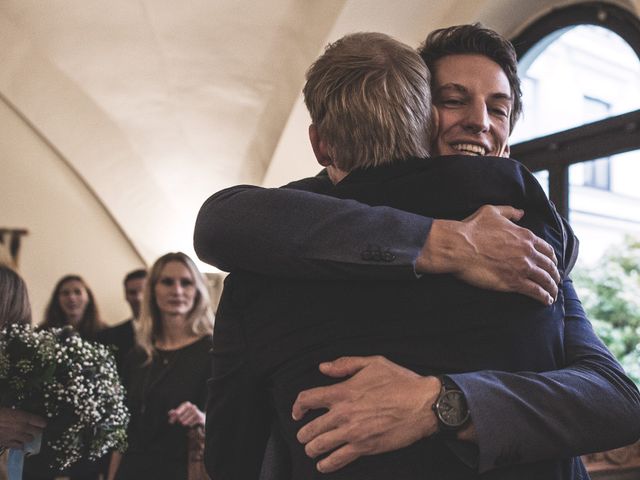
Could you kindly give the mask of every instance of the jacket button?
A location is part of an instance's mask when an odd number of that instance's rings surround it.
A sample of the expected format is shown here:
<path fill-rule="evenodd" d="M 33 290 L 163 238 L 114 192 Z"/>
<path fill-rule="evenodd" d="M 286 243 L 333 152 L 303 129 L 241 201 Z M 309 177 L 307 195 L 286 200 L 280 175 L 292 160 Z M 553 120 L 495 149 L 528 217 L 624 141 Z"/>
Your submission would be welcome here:
<path fill-rule="evenodd" d="M 395 255 L 388 251 L 385 251 L 382 257 L 385 262 L 391 262 L 395 260 Z"/>

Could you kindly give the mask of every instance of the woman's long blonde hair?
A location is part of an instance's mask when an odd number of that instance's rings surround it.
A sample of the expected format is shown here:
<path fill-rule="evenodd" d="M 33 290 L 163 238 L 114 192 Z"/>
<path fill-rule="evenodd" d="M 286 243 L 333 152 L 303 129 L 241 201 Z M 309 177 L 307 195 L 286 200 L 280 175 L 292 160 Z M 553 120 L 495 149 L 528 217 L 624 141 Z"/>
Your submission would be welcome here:
<path fill-rule="evenodd" d="M 209 292 L 204 278 L 190 257 L 181 252 L 170 252 L 157 259 L 151 268 L 145 287 L 143 300 L 139 319 L 137 323 L 136 340 L 146 357 L 146 364 L 152 360 L 155 350 L 154 344 L 161 334 L 162 325 L 160 312 L 155 295 L 155 287 L 165 266 L 171 262 L 179 262 L 186 266 L 191 273 L 196 289 L 196 294 L 193 307 L 188 317 L 192 332 L 199 336 L 211 335 L 213 331 L 213 321 L 214 317 L 210 300 Z"/>

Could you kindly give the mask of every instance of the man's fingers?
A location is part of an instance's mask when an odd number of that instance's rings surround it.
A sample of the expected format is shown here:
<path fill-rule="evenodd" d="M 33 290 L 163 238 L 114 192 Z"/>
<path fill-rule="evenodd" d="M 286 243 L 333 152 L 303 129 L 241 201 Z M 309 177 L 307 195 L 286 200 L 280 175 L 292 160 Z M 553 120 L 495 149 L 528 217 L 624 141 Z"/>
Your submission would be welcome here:
<path fill-rule="evenodd" d="M 350 444 L 347 444 L 333 452 L 326 458 L 320 461 L 316 464 L 316 468 L 322 473 L 330 473 L 342 468 L 355 460 L 361 456 L 358 450 Z"/>
<path fill-rule="evenodd" d="M 557 297 L 558 291 L 558 283 L 555 277 L 550 273 L 546 269 L 542 268 L 536 266 L 531 269 L 527 280 L 530 280 L 536 283 L 542 289 L 551 296 L 554 301 Z"/>
<path fill-rule="evenodd" d="M 509 206 L 502 205 L 500 206 L 494 206 L 494 207 L 498 214 L 510 220 L 515 222 L 520 220 L 524 215 L 524 210 L 519 209 Z M 480 208 L 485 208 L 484 206 Z"/>
<path fill-rule="evenodd" d="M 319 367 L 321 372 L 326 375 L 334 378 L 339 377 L 351 376 L 358 372 L 373 362 L 376 357 L 341 357 L 331 362 L 322 362 Z"/>
<path fill-rule="evenodd" d="M 318 387 L 306 390 L 299 393 L 292 407 L 292 416 L 294 420 L 298 420 L 302 419 L 308 410 L 320 408 L 329 408 L 340 394 L 341 384 L 324 387 Z"/>
<path fill-rule="evenodd" d="M 314 458 L 324 453 L 331 451 L 338 447 L 347 443 L 344 432 L 346 432 L 344 428 L 330 430 L 316 437 L 305 445 L 305 452 L 310 458 Z"/>
<path fill-rule="evenodd" d="M 328 408 L 337 400 L 341 398 L 342 384 L 338 384 L 330 386 L 314 388 L 301 392 L 298 396 L 292 408 L 292 416 L 294 420 L 300 420 L 308 410 L 320 408 Z M 319 369 L 324 374 L 336 378 L 353 375 L 380 358 L 376 356 L 369 357 L 341 357 L 331 362 L 324 362 L 319 365 Z"/>
<path fill-rule="evenodd" d="M 536 262 L 537 266 L 550 276 L 552 282 L 556 285 L 560 284 L 561 279 L 560 274 L 557 267 L 557 260 L 554 254 L 551 258 L 544 254 L 538 253 L 536 258 Z"/>
<path fill-rule="evenodd" d="M 552 305 L 556 298 L 553 297 L 536 282 L 529 280 L 525 280 L 517 291 L 522 294 L 540 302 L 546 305 Z"/>
<path fill-rule="evenodd" d="M 340 419 L 334 410 L 330 410 L 307 424 L 300 429 L 297 434 L 297 438 L 300 443 L 306 444 L 319 436 L 336 428 L 340 423 Z"/>
<path fill-rule="evenodd" d="M 551 260 L 557 266 L 557 260 L 554 249 L 553 250 L 552 246 L 542 239 L 536 236 L 535 235 L 534 241 L 534 245 L 535 249 L 547 257 L 551 259 Z"/>

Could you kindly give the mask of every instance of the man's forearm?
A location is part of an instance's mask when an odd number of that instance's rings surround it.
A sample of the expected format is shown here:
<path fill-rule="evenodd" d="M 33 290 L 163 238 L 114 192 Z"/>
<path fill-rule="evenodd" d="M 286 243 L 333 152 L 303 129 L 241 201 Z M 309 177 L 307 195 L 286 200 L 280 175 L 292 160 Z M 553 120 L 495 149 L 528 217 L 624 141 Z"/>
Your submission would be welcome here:
<path fill-rule="evenodd" d="M 564 285 L 566 315 L 565 324 L 565 345 L 566 367 L 556 371 L 541 373 L 516 373 L 485 371 L 449 375 L 465 393 L 471 410 L 479 448 L 479 468 L 481 472 L 509 463 L 524 463 L 550 458 L 567 457 L 614 448 L 637 440 L 640 435 L 640 394 L 618 363 L 594 333 L 569 279 Z"/>
<path fill-rule="evenodd" d="M 373 207 L 350 200 L 343 200 L 290 188 L 271 189 L 249 186 L 237 186 L 217 192 L 205 202 L 199 213 L 194 234 L 194 247 L 200 259 L 223 270 L 245 270 L 279 277 L 344 279 L 353 278 L 382 279 L 402 279 L 415 278 L 414 265 L 431 227 L 432 219 L 386 207 Z"/>
<path fill-rule="evenodd" d="M 384 206 L 373 207 L 351 200 L 345 200 L 291 188 L 271 189 L 249 186 L 237 186 L 218 192 L 206 201 L 199 213 L 194 234 L 194 247 L 200 259 L 223 270 L 244 270 L 277 277 L 296 278 L 393 280 L 416 278 L 416 273 L 450 273 L 467 283 L 485 289 L 521 293 L 548 305 L 557 294 L 558 273 L 554 263 L 554 254 L 550 246 L 527 230 L 512 223 L 523 213 L 510 207 L 483 207 L 463 222 L 432 219 Z"/>

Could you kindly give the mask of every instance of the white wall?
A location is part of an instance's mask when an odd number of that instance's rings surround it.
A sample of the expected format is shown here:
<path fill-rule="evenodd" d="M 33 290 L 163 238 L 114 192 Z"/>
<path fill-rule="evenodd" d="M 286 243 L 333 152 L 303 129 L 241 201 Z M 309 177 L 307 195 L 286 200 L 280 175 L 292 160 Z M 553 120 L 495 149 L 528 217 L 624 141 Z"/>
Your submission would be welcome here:
<path fill-rule="evenodd" d="M 22 239 L 19 268 L 28 285 L 33 307 L 35 322 L 40 322 L 49 297 L 56 281 L 65 274 L 76 273 L 83 276 L 95 294 L 99 308 L 105 320 L 111 323 L 119 322 L 129 315 L 128 308 L 123 298 L 121 284 L 123 277 L 129 270 L 142 267 L 143 262 L 105 210 L 74 172 L 4 101 L 0 101 L 0 201 L 0 228 L 26 228 L 30 233 Z"/>

